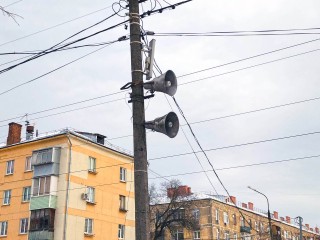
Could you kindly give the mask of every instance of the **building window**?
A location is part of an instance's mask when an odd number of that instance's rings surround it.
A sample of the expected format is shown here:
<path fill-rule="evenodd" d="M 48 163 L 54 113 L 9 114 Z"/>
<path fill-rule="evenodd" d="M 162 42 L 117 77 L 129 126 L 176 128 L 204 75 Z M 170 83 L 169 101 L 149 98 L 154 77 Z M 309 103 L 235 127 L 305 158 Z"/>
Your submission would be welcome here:
<path fill-rule="evenodd" d="M 32 170 L 31 159 L 32 159 L 31 156 L 27 156 L 29 157 L 26 157 L 25 162 L 25 171 L 31 171 Z"/>
<path fill-rule="evenodd" d="M 125 225 L 119 224 L 118 227 L 118 238 L 120 239 L 124 239 L 125 235 Z"/>
<path fill-rule="evenodd" d="M 93 219 L 87 218 L 85 220 L 85 227 L 84 232 L 85 234 L 89 234 L 92 235 L 93 233 Z"/>
<path fill-rule="evenodd" d="M 255 220 L 255 229 L 258 233 L 259 231 L 259 229 L 258 224 Z"/>
<path fill-rule="evenodd" d="M 175 231 L 172 236 L 172 240 L 183 240 L 184 238 L 184 234 L 183 229 L 179 229 Z"/>
<path fill-rule="evenodd" d="M 94 203 L 95 203 L 95 188 L 91 187 L 87 187 L 87 202 Z"/>
<path fill-rule="evenodd" d="M 126 168 L 120 167 L 120 181 L 122 182 L 126 182 L 126 172 L 127 174 Z"/>
<path fill-rule="evenodd" d="M 237 224 L 236 215 L 234 213 L 232 216 L 233 220 L 233 224 L 236 225 Z"/>
<path fill-rule="evenodd" d="M 219 211 L 217 208 L 215 211 L 215 216 L 216 224 L 220 223 L 219 222 Z"/>
<path fill-rule="evenodd" d="M 6 175 L 9 175 L 14 173 L 14 160 L 9 160 L 11 161 L 7 161 L 6 164 Z"/>
<path fill-rule="evenodd" d="M 24 219 L 20 219 L 20 229 L 19 233 L 22 234 L 26 234 L 28 230 L 28 218 L 22 218 Z"/>
<path fill-rule="evenodd" d="M 38 165 L 42 164 L 51 163 L 52 161 L 52 155 L 53 149 L 51 148 L 49 149 L 45 149 L 34 152 L 33 151 L 32 160 L 32 165 Z"/>
<path fill-rule="evenodd" d="M 233 238 L 235 240 L 237 240 L 237 235 L 238 234 L 234 233 Z"/>
<path fill-rule="evenodd" d="M 251 229 L 252 227 L 252 222 L 250 218 L 249 220 L 249 225 Z"/>
<path fill-rule="evenodd" d="M 223 212 L 223 217 L 225 226 L 227 224 L 229 224 L 229 217 L 227 212 Z"/>
<path fill-rule="evenodd" d="M 23 193 L 22 200 L 23 202 L 27 202 L 30 201 L 31 195 L 31 187 L 24 187 L 23 189 Z"/>
<path fill-rule="evenodd" d="M 244 219 L 243 217 L 240 217 L 240 226 L 244 227 L 245 226 Z"/>
<path fill-rule="evenodd" d="M 95 173 L 96 171 L 96 158 L 90 156 L 89 159 L 89 166 L 88 171 L 91 172 Z"/>
<path fill-rule="evenodd" d="M 122 211 L 126 211 L 127 210 L 126 207 L 126 197 L 122 195 L 120 195 L 119 198 L 119 202 L 120 206 L 119 204 L 119 209 Z"/>
<path fill-rule="evenodd" d="M 220 232 L 218 228 L 216 231 L 216 239 L 219 240 L 220 240 Z"/>
<path fill-rule="evenodd" d="M 225 232 L 224 237 L 225 240 L 230 240 L 229 232 Z"/>
<path fill-rule="evenodd" d="M 48 176 L 46 177 L 35 178 L 33 181 L 33 196 L 38 196 L 45 195 L 50 193 L 50 179 L 52 179 Z"/>
<path fill-rule="evenodd" d="M 193 209 L 193 216 L 196 221 L 199 221 L 200 219 L 200 210 L 199 209 L 195 209 L 194 211 Z"/>
<path fill-rule="evenodd" d="M 260 229 L 261 233 L 264 233 L 264 227 L 263 223 L 260 222 Z"/>
<path fill-rule="evenodd" d="M 7 223 L 7 221 L 3 221 L 1 222 L 0 223 L 0 236 L 7 236 L 8 221 Z"/>
<path fill-rule="evenodd" d="M 193 239 L 196 240 L 200 240 L 200 230 L 196 231 L 194 231 L 193 234 Z"/>
<path fill-rule="evenodd" d="M 53 209 L 40 209 L 36 210 L 32 210 L 31 212 L 30 221 L 30 231 L 36 231 L 49 230 L 53 230 L 54 228 L 54 224 L 55 210 Z"/>
<path fill-rule="evenodd" d="M 10 204 L 11 196 L 11 190 L 5 190 L 3 193 L 3 205 L 8 205 Z"/>

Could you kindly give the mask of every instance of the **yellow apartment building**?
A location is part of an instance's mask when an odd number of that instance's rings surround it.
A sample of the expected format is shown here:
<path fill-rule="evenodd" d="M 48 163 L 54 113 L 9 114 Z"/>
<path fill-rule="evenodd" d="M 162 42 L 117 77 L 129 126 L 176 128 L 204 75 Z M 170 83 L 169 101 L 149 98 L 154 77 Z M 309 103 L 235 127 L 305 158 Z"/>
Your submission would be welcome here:
<path fill-rule="evenodd" d="M 256 208 L 252 202 L 244 203 L 238 202 L 235 196 L 228 197 L 209 194 L 192 194 L 189 186 L 181 186 L 175 190 L 180 194 L 187 196 L 186 200 L 193 202 L 187 205 L 182 204 L 170 205 L 180 212 L 175 212 L 171 217 L 167 218 L 168 222 L 174 219 L 178 221 L 174 221 L 173 232 L 168 231 L 167 227 L 163 235 L 157 239 L 162 240 L 253 240 L 270 240 L 270 236 L 267 212 Z M 275 211 L 271 214 L 271 223 L 273 240 L 299 240 L 299 226 L 293 219 L 288 216 L 284 217 L 279 217 L 279 213 Z M 168 189 L 168 198 L 162 198 L 161 202 L 151 205 L 151 231 L 154 232 L 154 221 L 163 221 L 170 212 L 169 206 L 172 189 Z M 303 240 L 320 240 L 319 227 L 312 228 L 307 224 L 303 224 Z M 196 221 L 195 228 L 191 230 L 183 227 L 178 223 L 179 219 L 185 216 L 190 217 Z"/>
<path fill-rule="evenodd" d="M 0 145 L 0 239 L 19 240 L 68 240 L 91 239 L 111 240 L 116 239 L 134 239 L 135 234 L 134 213 L 134 205 L 133 160 L 132 155 L 122 150 L 104 144 L 105 135 L 65 130 L 33 137 L 33 126 L 26 126 L 26 140 L 21 141 L 21 134 L 22 126 L 16 123 L 10 123 L 7 143 Z"/>

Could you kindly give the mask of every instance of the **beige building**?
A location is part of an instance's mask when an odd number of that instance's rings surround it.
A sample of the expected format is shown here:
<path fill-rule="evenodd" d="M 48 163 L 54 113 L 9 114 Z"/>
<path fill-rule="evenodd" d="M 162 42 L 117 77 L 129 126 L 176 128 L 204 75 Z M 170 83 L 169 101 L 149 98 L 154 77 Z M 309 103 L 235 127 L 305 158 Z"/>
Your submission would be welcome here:
<path fill-rule="evenodd" d="M 177 224 L 171 234 L 166 227 L 164 235 L 157 239 L 164 240 L 183 240 L 181 239 L 203 240 L 270 240 L 269 226 L 268 222 L 267 211 L 260 210 L 254 207 L 254 204 L 250 202 L 246 203 L 237 202 L 236 198 L 232 196 L 231 199 L 227 197 L 207 194 L 191 194 L 190 188 L 186 186 L 180 186 L 178 192 L 187 195 L 189 200 L 193 203 L 186 206 L 182 204 L 173 205 L 175 209 L 179 206 L 180 212 L 174 214 L 166 220 L 179 219 L 185 216 L 196 221 L 195 227 L 192 229 L 183 228 L 178 221 L 173 221 L 173 225 Z M 273 240 L 299 240 L 299 227 L 291 217 L 279 217 L 278 212 L 273 212 L 271 222 L 272 228 Z M 171 198 L 166 198 L 159 204 L 151 205 L 152 220 L 158 221 L 163 221 L 169 212 L 168 204 Z M 319 227 L 312 228 L 307 224 L 303 225 L 303 240 L 320 240 Z M 152 221 L 151 227 L 154 232 L 155 221 Z M 167 193 L 172 193 L 171 188 Z M 166 210 L 167 214 L 162 215 Z M 160 220 L 158 216 L 162 216 Z"/>
<path fill-rule="evenodd" d="M 27 126 L 27 139 L 21 141 L 21 125 L 12 122 L 9 127 L 8 141 L 0 147 L 0 193 L 1 197 L 0 212 L 0 239 L 61 240 L 97 239 L 134 239 L 135 234 L 134 211 L 133 159 L 131 155 L 123 150 L 117 149 L 104 143 L 104 135 L 64 130 L 33 137 L 33 127 Z"/>

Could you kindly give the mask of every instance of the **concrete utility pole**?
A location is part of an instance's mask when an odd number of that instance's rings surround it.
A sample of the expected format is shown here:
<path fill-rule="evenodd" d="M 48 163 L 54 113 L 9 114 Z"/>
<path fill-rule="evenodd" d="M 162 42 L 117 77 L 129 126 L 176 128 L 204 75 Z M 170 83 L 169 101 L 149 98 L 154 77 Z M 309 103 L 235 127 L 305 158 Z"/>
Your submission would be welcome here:
<path fill-rule="evenodd" d="M 140 27 L 139 4 L 138 0 L 129 0 L 130 37 L 131 59 L 132 83 L 132 94 L 131 94 L 133 117 L 133 128 L 134 150 L 134 170 L 135 192 L 135 224 L 136 240 L 148 240 L 150 236 L 149 209 L 148 183 L 147 164 L 147 155 L 145 123 L 144 96 L 143 83 L 142 60 L 142 46 L 140 32 Z"/>

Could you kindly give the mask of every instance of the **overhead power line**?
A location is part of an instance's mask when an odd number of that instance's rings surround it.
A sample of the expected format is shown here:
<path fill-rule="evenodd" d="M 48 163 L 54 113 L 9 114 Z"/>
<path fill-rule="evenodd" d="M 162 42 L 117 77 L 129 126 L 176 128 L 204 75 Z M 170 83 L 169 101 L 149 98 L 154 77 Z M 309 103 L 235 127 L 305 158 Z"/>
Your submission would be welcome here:
<path fill-rule="evenodd" d="M 261 140 L 250 142 L 243 143 L 225 146 L 207 149 L 204 150 L 204 152 L 207 152 L 220 150 L 233 148 L 245 146 L 248 146 L 256 144 L 271 142 L 276 141 L 287 139 L 291 139 L 294 138 L 307 136 L 316 135 L 320 133 L 320 131 L 316 131 L 314 132 L 304 133 L 293 135 L 286 136 L 268 139 Z M 175 157 L 189 155 L 193 154 L 193 152 L 188 152 L 184 153 L 170 155 L 157 157 L 147 159 L 150 161 L 158 159 L 162 159 Z M 203 151 L 196 151 L 196 153 L 200 153 Z"/>
<path fill-rule="evenodd" d="M 180 86 L 196 82 L 206 80 L 208 79 L 226 75 L 229 74 L 245 70 L 253 68 L 260 66 L 266 65 L 272 63 L 295 57 L 300 56 L 319 51 L 320 49 L 315 49 L 313 50 L 312 50 L 296 54 L 281 58 L 257 64 L 256 64 L 249 66 L 226 72 L 210 76 L 194 80 L 193 80 L 183 83 L 178 84 L 180 85 Z"/>
<path fill-rule="evenodd" d="M 296 44 L 281 48 L 273 50 L 255 55 L 247 57 L 229 62 L 211 67 L 188 73 L 178 76 L 178 78 L 180 78 L 191 75 L 203 72 L 217 68 L 218 68 L 229 65 L 244 61 L 267 55 L 285 50 L 307 44 L 315 42 L 320 40 L 320 38 L 316 38 L 308 41 L 301 42 Z"/>
<path fill-rule="evenodd" d="M 320 155 L 311 155 L 313 156 L 309 156 L 294 158 L 285 159 L 281 160 L 269 161 L 258 163 L 247 164 L 231 166 L 220 168 L 216 168 L 215 170 L 217 171 L 221 171 L 235 169 L 251 167 L 268 165 L 280 163 L 295 161 L 299 161 L 308 159 L 319 158 L 320 156 Z M 175 177 L 188 175 L 199 174 L 204 172 L 202 171 L 194 171 L 192 172 L 186 172 L 161 176 L 162 178 Z M 213 170 L 206 170 L 206 172 L 212 172 Z M 155 179 L 159 177 L 154 177 L 156 178 L 149 178 L 151 179 Z"/>
<path fill-rule="evenodd" d="M 24 85 L 29 84 L 39 79 L 56 71 L 69 65 L 86 57 L 109 46 L 114 43 L 119 41 L 120 40 L 115 40 L 117 41 L 110 42 L 110 44 L 102 47 L 98 49 L 84 55 L 69 62 L 54 69 L 41 75 L 37 77 L 22 83 L 17 85 L 2 92 L 0 92 L 0 96 L 12 91 Z M 121 41 L 126 40 L 128 39 L 122 39 Z"/>
<path fill-rule="evenodd" d="M 173 34 L 155 33 L 154 36 L 161 37 L 237 37 L 256 36 L 279 36 L 298 35 L 319 35 L 320 33 L 320 32 L 296 32 L 294 33 L 259 33 L 235 34 L 195 34 L 197 33 L 191 34 L 192 33 L 187 34 L 171 33 Z"/>
<path fill-rule="evenodd" d="M 18 38 L 16 39 L 11 40 L 7 42 L 0 44 L 0 47 L 8 44 L 14 42 L 24 39 L 37 34 L 53 29 L 66 24 L 80 19 L 91 15 L 102 11 L 106 9 L 111 8 L 111 6 L 108 6 L 86 14 L 69 20 L 52 26 L 35 32 Z"/>

